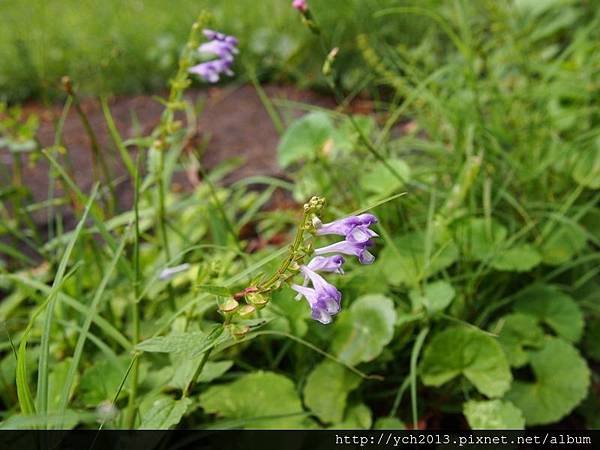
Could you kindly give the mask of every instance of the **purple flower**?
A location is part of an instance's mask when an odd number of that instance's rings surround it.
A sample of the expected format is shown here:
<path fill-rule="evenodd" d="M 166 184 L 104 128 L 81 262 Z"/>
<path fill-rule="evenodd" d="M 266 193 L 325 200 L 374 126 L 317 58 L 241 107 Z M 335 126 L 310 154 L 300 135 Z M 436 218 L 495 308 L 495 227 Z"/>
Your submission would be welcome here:
<path fill-rule="evenodd" d="M 220 78 L 220 74 L 224 73 L 227 75 L 232 76 L 234 73 L 230 69 L 231 63 L 227 61 L 221 60 L 214 60 L 199 64 L 190 68 L 189 71 L 191 73 L 197 74 L 207 81 L 213 83 L 218 82 Z"/>
<path fill-rule="evenodd" d="M 235 37 L 226 35 L 222 33 L 208 29 L 202 30 L 209 42 L 203 43 L 197 50 L 201 53 L 213 55 L 219 58 L 213 60 L 201 63 L 190 68 L 188 71 L 198 75 L 208 82 L 213 83 L 218 82 L 222 73 L 231 76 L 235 73 L 230 69 L 234 59 L 234 55 L 238 53 L 237 45 L 238 41 Z"/>
<path fill-rule="evenodd" d="M 337 293 L 337 296 L 331 296 L 329 291 L 325 291 L 313 288 L 292 284 L 291 288 L 306 298 L 311 308 L 311 317 L 316 320 L 324 324 L 327 324 L 331 322 L 331 316 L 338 313 L 340 309 L 341 293 L 334 288 Z"/>
<path fill-rule="evenodd" d="M 368 240 L 364 242 L 352 242 L 345 240 L 315 250 L 315 255 L 322 255 L 332 253 L 339 253 L 357 256 L 360 263 L 363 264 L 371 264 L 375 258 L 367 249 L 373 245 L 372 241 Z"/>
<path fill-rule="evenodd" d="M 222 60 L 229 62 L 232 62 L 234 58 L 234 54 L 238 53 L 238 49 L 233 45 L 224 41 L 215 40 L 208 42 L 201 45 L 198 49 L 201 53 L 206 53 L 215 55 Z"/>
<path fill-rule="evenodd" d="M 292 7 L 296 9 L 301 12 L 306 12 L 308 9 L 308 4 L 306 0 L 293 0 L 292 5 Z"/>
<path fill-rule="evenodd" d="M 345 261 L 342 255 L 334 255 L 326 257 L 322 256 L 316 256 L 308 263 L 306 267 L 311 270 L 317 272 L 319 271 L 324 272 L 329 272 L 341 274 L 344 274 L 344 271 L 342 267 Z"/>
<path fill-rule="evenodd" d="M 355 243 L 363 243 L 374 237 L 378 237 L 378 234 L 369 228 L 373 224 L 377 223 L 377 218 L 371 214 L 363 214 L 356 216 L 351 216 L 328 223 L 324 224 L 317 224 L 316 235 L 327 235 L 332 234 L 344 236 L 347 241 Z"/>

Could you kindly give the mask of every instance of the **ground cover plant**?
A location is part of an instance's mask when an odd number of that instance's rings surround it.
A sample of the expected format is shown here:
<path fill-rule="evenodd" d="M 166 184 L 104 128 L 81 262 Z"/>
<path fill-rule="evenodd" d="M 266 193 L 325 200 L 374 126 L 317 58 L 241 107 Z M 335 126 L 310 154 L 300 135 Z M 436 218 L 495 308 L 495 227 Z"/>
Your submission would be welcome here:
<path fill-rule="evenodd" d="M 311 81 L 337 100 L 333 109 L 271 101 L 261 86 L 255 70 L 267 67 L 247 62 L 256 37 L 250 27 L 269 29 L 249 15 L 246 34 L 222 27 L 234 7 L 228 4 L 188 21 L 189 36 L 174 38 L 176 69 L 170 80 L 160 121 L 148 132 L 129 139 L 117 132 L 107 101 L 101 102 L 112 143 L 102 148 L 82 106 L 77 73 L 61 72 L 65 104 L 52 147 L 39 146 L 36 118 L 13 103 L 3 105 L 0 124 L 2 155 L 0 270 L 1 428 L 420 428 L 516 429 L 541 426 L 598 428 L 600 402 L 598 394 L 599 326 L 600 162 L 600 10 L 594 2 L 547 1 L 370 3 L 363 27 L 342 25 L 357 5 L 341 11 L 324 2 L 297 1 L 281 4 L 299 42 L 311 42 L 310 57 L 295 61 L 288 74 L 310 66 Z M 252 82 L 281 137 L 275 155 L 286 177 L 250 176 L 232 184 L 225 181 L 239 162 L 226 162 L 208 171 L 202 160 L 205 142 L 194 138 L 194 125 L 203 107 L 184 95 L 191 84 L 225 83 L 236 78 Z M 94 187 L 83 191 L 74 180 L 76 170 L 63 143 L 64 117 L 73 108 L 88 131 Z M 48 163 L 49 198 L 32 202 L 23 166 Z M 193 188 L 184 193 L 173 188 L 173 178 L 181 172 L 193 175 Z M 118 159 L 128 175 L 122 180 L 112 175 L 109 159 Z M 116 187 L 127 182 L 133 199 L 125 207 Z M 301 107 L 306 114 L 288 121 L 283 110 Z M 412 22 L 409 39 L 393 29 Z M 362 114 L 351 106 L 358 100 L 369 105 Z M 11 80 L 30 95 L 33 84 Z M 35 220 L 40 213 L 49 219 L 43 228 Z M 111 86 L 111 69 L 100 78 Z M 340 14 L 341 28 L 328 26 Z"/>

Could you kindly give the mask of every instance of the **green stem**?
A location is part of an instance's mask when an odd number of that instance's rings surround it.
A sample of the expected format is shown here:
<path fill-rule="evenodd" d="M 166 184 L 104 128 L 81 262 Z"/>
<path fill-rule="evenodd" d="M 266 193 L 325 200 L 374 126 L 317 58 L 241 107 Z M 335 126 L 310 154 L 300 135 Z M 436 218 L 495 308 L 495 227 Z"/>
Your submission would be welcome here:
<path fill-rule="evenodd" d="M 187 385 L 182 394 L 182 398 L 186 398 L 189 394 L 195 383 L 195 382 L 201 373 L 214 347 L 212 347 L 205 351 L 202 355 L 201 360 L 193 376 Z"/>

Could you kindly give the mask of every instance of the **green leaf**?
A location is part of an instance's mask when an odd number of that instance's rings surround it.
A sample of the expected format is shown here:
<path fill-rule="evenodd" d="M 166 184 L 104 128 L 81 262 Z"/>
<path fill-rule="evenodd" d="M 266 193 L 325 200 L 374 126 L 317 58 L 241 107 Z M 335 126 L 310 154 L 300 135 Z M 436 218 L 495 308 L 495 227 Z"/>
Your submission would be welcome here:
<path fill-rule="evenodd" d="M 335 334 L 331 349 L 333 353 L 337 355 L 340 360 L 350 365 L 371 361 L 377 357 L 391 340 L 394 332 L 394 324 L 396 320 L 396 313 L 392 300 L 382 295 L 375 294 L 363 296 L 354 301 L 348 310 L 343 312 L 335 326 Z"/>
<path fill-rule="evenodd" d="M 176 400 L 166 396 L 161 397 L 154 401 L 149 410 L 145 412 L 141 419 L 141 423 L 139 429 L 155 429 L 166 430 L 178 424 L 190 405 L 192 404 L 192 400 L 188 398 L 183 398 Z"/>
<path fill-rule="evenodd" d="M 506 357 L 500 345 L 496 340 L 480 331 L 464 327 L 452 327 L 436 334 L 427 347 L 424 353 L 421 376 L 425 385 L 434 386 L 439 386 L 460 375 L 464 376 L 483 394 L 489 397 L 498 397 L 505 393 L 510 386 L 512 377 Z"/>
<path fill-rule="evenodd" d="M 540 250 L 543 262 L 550 265 L 559 265 L 569 261 L 581 251 L 585 246 L 586 240 L 586 236 L 580 225 L 569 223 L 561 223 L 561 225 L 552 232 L 548 236 L 541 245 Z"/>
<path fill-rule="evenodd" d="M 182 390 L 186 388 L 194 375 L 201 360 L 201 357 L 191 358 L 186 354 L 176 353 L 171 355 L 172 366 L 176 367 L 169 383 L 171 387 Z M 217 362 L 207 361 L 196 381 L 200 383 L 207 383 L 219 378 L 232 367 L 234 361 L 219 361 Z"/>
<path fill-rule="evenodd" d="M 597 361 L 600 361 L 600 319 L 596 317 L 592 317 L 587 321 L 586 326 L 586 331 L 584 336 L 583 345 L 586 354 L 591 358 Z"/>
<path fill-rule="evenodd" d="M 461 251 L 467 259 L 482 261 L 486 260 L 494 256 L 499 252 L 500 248 L 506 237 L 507 231 L 505 227 L 495 220 L 488 221 L 483 218 L 473 217 L 458 221 L 454 226 L 455 240 Z"/>
<path fill-rule="evenodd" d="M 389 430 L 405 430 L 406 428 L 405 424 L 400 420 L 394 417 L 381 417 L 376 420 L 374 427 L 374 429 Z"/>
<path fill-rule="evenodd" d="M 541 263 L 541 255 L 534 247 L 528 244 L 523 244 L 500 252 L 500 253 L 494 256 L 491 262 L 491 266 L 497 270 L 506 271 L 525 272 L 530 270 Z"/>
<path fill-rule="evenodd" d="M 94 407 L 106 400 L 112 401 L 118 389 L 127 370 L 126 356 L 118 359 L 123 364 L 116 366 L 110 361 L 102 359 L 96 361 L 93 365 L 86 369 L 81 377 L 79 391 L 81 400 L 85 405 Z"/>
<path fill-rule="evenodd" d="M 392 193 L 404 185 L 410 179 L 410 168 L 403 160 L 397 159 L 388 159 L 385 164 L 381 162 L 376 163 L 369 171 L 364 173 L 359 179 L 359 183 L 362 188 L 368 192 L 383 195 Z"/>
<path fill-rule="evenodd" d="M 499 400 L 477 401 L 472 400 L 463 403 L 463 412 L 471 429 L 478 430 L 493 430 L 524 429 L 525 424 L 525 420 L 521 411 L 508 401 Z"/>
<path fill-rule="evenodd" d="M 424 308 L 431 313 L 442 311 L 451 303 L 455 296 L 455 291 L 451 284 L 445 281 L 441 280 L 426 284 L 423 290 L 414 289 L 409 292 L 409 296 L 413 304 L 413 309 Z"/>
<path fill-rule="evenodd" d="M 426 265 L 426 241 L 424 233 L 416 232 L 407 234 L 393 241 L 393 245 L 389 244 L 382 250 L 379 265 L 390 284 L 396 285 L 403 284 L 416 287 L 420 281 L 453 264 L 458 256 L 458 249 L 451 240 L 444 243 L 433 245 Z"/>
<path fill-rule="evenodd" d="M 534 285 L 520 292 L 515 298 L 514 307 L 515 311 L 530 315 L 536 318 L 547 325 L 560 336 L 572 342 L 576 342 L 580 340 L 583 330 L 584 322 L 582 313 L 577 303 L 570 297 L 555 287 L 547 285 Z"/>
<path fill-rule="evenodd" d="M 284 168 L 295 162 L 305 159 L 312 159 L 321 150 L 328 139 L 332 139 L 335 132 L 333 124 L 328 114 L 321 112 L 312 112 L 295 121 L 285 132 L 282 137 L 277 150 L 279 164 Z"/>
<path fill-rule="evenodd" d="M 59 411 L 61 404 L 61 396 L 63 392 L 63 388 L 67 379 L 69 368 L 72 363 L 72 358 L 68 358 L 64 360 L 54 364 L 51 373 L 49 374 L 48 393 L 48 412 L 55 412 Z M 77 376 L 75 376 L 70 388 L 68 395 L 69 399 L 73 394 L 77 377 Z"/>
<path fill-rule="evenodd" d="M 504 397 L 516 405 L 525 414 L 527 426 L 548 424 L 558 421 L 572 411 L 586 396 L 590 381 L 590 372 L 585 361 L 571 344 L 559 338 L 547 337 L 542 349 L 530 352 L 530 364 L 535 377 L 535 382 L 527 382 L 515 380 L 511 389 Z"/>
<path fill-rule="evenodd" d="M 597 139 L 596 144 L 593 148 L 580 151 L 573 167 L 572 175 L 576 182 L 591 189 L 600 189 L 600 139 Z"/>
<path fill-rule="evenodd" d="M 514 367 L 520 367 L 524 365 L 528 362 L 528 356 L 527 349 L 539 347 L 543 344 L 544 336 L 544 332 L 538 324 L 536 318 L 525 314 L 515 313 L 503 317 L 499 322 L 501 328 L 499 333 L 498 340 L 502 346 L 507 356 L 510 365 Z"/>
<path fill-rule="evenodd" d="M 357 404 L 359 405 L 354 405 L 348 408 L 342 422 L 336 423 L 329 428 L 346 430 L 355 429 L 370 429 L 372 424 L 372 414 L 369 408 L 364 404 Z"/>
<path fill-rule="evenodd" d="M 273 428 L 277 429 L 292 428 L 304 428 L 306 424 L 301 403 L 293 382 L 284 376 L 270 372 L 257 371 L 243 376 L 231 383 L 212 387 L 200 395 L 199 402 L 203 409 L 208 413 L 215 414 L 230 419 L 244 419 L 244 426 L 248 428 Z"/>
<path fill-rule="evenodd" d="M 304 389 L 304 398 L 306 406 L 323 422 L 336 423 L 342 421 L 346 405 L 346 401 L 348 394 L 360 384 L 361 380 L 358 376 L 347 369 L 343 366 L 331 360 L 326 359 L 321 362 L 312 370 L 307 379 Z"/>
<path fill-rule="evenodd" d="M 138 350 L 146 352 L 171 353 L 186 353 L 192 358 L 196 357 L 214 346 L 218 343 L 223 331 L 223 326 L 217 325 L 208 333 L 198 331 L 154 337 L 141 342 L 135 348 Z"/>

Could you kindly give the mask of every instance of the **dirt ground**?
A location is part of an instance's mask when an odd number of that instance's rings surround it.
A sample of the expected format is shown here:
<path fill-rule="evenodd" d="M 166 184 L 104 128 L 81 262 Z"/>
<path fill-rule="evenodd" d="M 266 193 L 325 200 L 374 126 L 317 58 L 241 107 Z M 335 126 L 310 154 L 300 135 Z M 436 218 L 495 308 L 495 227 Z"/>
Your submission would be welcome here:
<path fill-rule="evenodd" d="M 207 139 L 208 143 L 203 155 L 203 164 L 207 170 L 222 162 L 234 157 L 242 157 L 243 163 L 226 181 L 231 182 L 250 175 L 285 176 L 277 164 L 275 155 L 279 136 L 254 87 L 249 85 L 188 91 L 186 98 L 193 102 L 203 101 L 204 105 L 197 124 L 197 143 Z M 123 139 L 149 134 L 159 121 L 163 107 L 153 96 L 120 96 L 110 100 L 110 106 L 114 119 Z M 87 192 L 93 183 L 92 160 L 89 138 L 74 108 L 70 109 L 64 127 L 63 140 L 73 167 L 74 176 L 78 185 Z M 307 111 L 299 103 L 332 108 L 336 106 L 332 98 L 324 95 L 287 86 L 271 86 L 263 88 L 286 123 Z M 87 115 L 101 147 L 109 156 L 110 172 L 114 179 L 125 178 L 126 171 L 119 159 L 106 125 L 101 106 L 97 100 L 89 99 L 82 102 L 82 107 Z M 62 104 L 45 109 L 34 103 L 24 105 L 25 114 L 37 113 L 41 118 L 37 137 L 43 147 L 51 146 L 55 139 L 55 124 L 62 111 Z M 24 179 L 36 202 L 46 200 L 48 195 L 48 163 L 40 160 L 36 165 L 25 169 Z M 121 183 L 116 187 L 124 209 L 128 208 L 132 197 L 130 183 Z M 189 189 L 189 179 L 182 173 L 175 178 L 175 187 Z M 41 224 L 46 220 L 46 214 L 35 214 L 35 220 Z M 0 163 L 10 166 L 9 156 L 5 152 Z M 365 107 L 358 104 L 353 109 Z"/>

